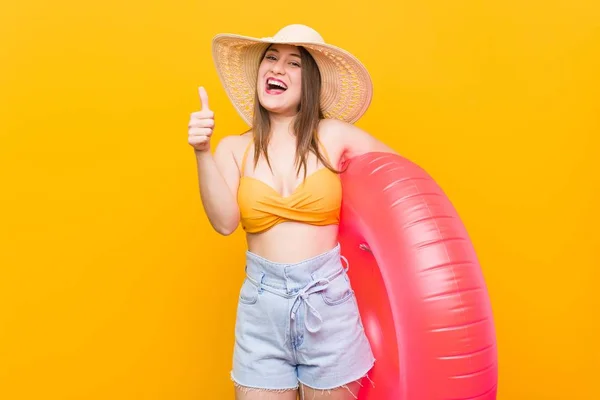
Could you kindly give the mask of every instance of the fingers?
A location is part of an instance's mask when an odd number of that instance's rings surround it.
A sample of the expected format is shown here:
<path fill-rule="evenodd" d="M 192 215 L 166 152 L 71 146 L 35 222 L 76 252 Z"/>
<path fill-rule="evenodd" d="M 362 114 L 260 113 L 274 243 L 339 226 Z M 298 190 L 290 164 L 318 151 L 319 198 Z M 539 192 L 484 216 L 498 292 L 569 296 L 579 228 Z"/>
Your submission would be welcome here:
<path fill-rule="evenodd" d="M 193 115 L 189 122 L 189 127 L 191 128 L 195 127 L 202 128 L 214 128 L 215 123 L 213 118 L 201 118 L 193 117 Z"/>
<path fill-rule="evenodd" d="M 198 118 L 214 118 L 214 112 L 210 110 L 205 110 L 207 111 L 196 111 L 191 113 L 191 117 Z"/>
<path fill-rule="evenodd" d="M 201 86 L 199 89 L 199 95 L 201 103 L 201 111 L 210 111 L 208 99 L 208 95 L 205 89 Z"/>
<path fill-rule="evenodd" d="M 190 145 L 197 149 L 197 150 L 201 150 L 205 149 L 205 146 L 201 146 L 201 145 L 205 145 L 209 143 L 210 139 L 208 136 L 191 136 L 188 141 Z"/>
<path fill-rule="evenodd" d="M 212 135 L 212 128 L 190 128 L 188 138 L 188 143 L 198 151 L 207 151 L 210 147 L 210 139 Z"/>
<path fill-rule="evenodd" d="M 189 131 L 189 135 L 192 136 L 211 136 L 213 132 L 214 131 L 210 128 L 191 128 Z"/>

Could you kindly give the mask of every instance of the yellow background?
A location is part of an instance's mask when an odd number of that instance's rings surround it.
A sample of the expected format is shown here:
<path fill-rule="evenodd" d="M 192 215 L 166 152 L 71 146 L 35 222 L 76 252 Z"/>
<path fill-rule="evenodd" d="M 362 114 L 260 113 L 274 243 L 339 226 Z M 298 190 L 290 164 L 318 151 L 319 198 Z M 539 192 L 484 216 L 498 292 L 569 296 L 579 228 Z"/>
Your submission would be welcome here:
<path fill-rule="evenodd" d="M 236 1 L 36 1 L 4 2 L 0 10 L 0 400 L 109 399 L 232 399 L 229 377 L 236 298 L 243 272 L 244 237 L 239 229 L 231 238 L 213 233 L 203 213 L 198 192 L 194 156 L 187 142 L 188 114 L 200 107 L 196 87 L 205 85 L 218 122 L 215 140 L 246 129 L 221 89 L 210 57 L 210 38 L 221 31 L 268 37 L 285 24 L 300 22 L 313 26 L 329 41 L 348 49 L 365 62 L 375 82 L 375 99 L 359 125 L 427 169 L 444 188 L 462 216 L 478 252 L 493 304 L 499 348 L 499 400 L 543 399 L 578 400 L 600 399 L 599 293 L 598 136 L 600 129 L 600 4 L 592 0 L 528 1 L 427 0 L 351 3 L 347 1 L 256 2 Z"/>

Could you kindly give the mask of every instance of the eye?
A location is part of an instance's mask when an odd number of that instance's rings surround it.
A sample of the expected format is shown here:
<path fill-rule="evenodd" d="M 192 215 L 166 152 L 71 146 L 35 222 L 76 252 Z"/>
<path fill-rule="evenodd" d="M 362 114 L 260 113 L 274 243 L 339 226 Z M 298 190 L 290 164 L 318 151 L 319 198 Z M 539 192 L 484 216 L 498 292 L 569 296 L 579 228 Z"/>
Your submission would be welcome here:
<path fill-rule="evenodd" d="M 265 58 L 271 60 L 276 60 L 276 57 L 273 55 L 266 55 Z"/>
<path fill-rule="evenodd" d="M 300 67 L 301 66 L 300 63 L 296 62 L 291 62 L 292 65 L 296 67 Z"/>

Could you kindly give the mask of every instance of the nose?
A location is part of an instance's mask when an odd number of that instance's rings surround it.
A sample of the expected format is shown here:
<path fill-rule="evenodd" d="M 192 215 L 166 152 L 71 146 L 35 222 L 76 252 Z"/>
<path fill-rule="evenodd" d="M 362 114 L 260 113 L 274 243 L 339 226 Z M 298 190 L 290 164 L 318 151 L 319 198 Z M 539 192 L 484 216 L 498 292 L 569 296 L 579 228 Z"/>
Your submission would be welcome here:
<path fill-rule="evenodd" d="M 273 64 L 272 71 L 275 74 L 283 74 L 285 73 L 285 69 L 283 66 L 283 60 L 278 60 L 277 62 Z"/>

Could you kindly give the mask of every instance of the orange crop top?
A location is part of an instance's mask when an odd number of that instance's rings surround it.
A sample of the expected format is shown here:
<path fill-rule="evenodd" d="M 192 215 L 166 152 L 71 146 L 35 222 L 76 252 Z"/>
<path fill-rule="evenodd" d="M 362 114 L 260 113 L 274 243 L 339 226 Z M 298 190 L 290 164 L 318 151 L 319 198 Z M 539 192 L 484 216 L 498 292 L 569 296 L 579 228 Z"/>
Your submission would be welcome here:
<path fill-rule="evenodd" d="M 256 233 L 265 231 L 278 224 L 287 221 L 296 221 L 321 226 L 339 223 L 342 194 L 341 182 L 337 174 L 324 167 L 311 174 L 288 196 L 282 196 L 274 188 L 262 181 L 253 177 L 243 176 L 248 152 L 253 142 L 252 139 L 244 151 L 240 170 L 241 174 L 237 196 L 241 217 L 242 228 L 249 233 Z M 329 159 L 325 150 L 321 145 L 326 158 Z"/>

